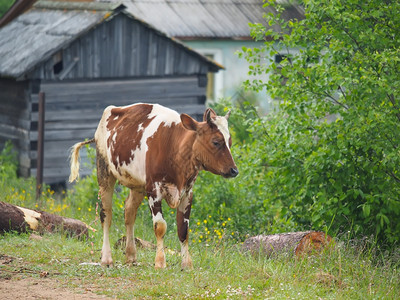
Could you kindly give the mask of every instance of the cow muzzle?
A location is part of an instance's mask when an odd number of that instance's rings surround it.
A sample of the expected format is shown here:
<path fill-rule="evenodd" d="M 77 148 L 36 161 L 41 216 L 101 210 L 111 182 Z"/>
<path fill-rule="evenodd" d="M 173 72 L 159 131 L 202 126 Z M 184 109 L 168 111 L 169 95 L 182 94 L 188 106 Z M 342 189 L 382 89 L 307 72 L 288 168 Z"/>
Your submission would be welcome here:
<path fill-rule="evenodd" d="M 230 168 L 229 172 L 224 174 L 223 173 L 223 177 L 228 178 L 232 178 L 236 177 L 239 173 L 238 169 L 236 167 L 234 168 Z"/>

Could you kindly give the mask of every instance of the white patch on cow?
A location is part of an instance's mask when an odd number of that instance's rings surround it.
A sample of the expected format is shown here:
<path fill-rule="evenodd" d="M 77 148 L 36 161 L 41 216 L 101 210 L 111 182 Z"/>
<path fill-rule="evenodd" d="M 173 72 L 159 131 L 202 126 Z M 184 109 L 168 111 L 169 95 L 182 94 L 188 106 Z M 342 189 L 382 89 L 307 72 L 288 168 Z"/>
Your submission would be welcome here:
<path fill-rule="evenodd" d="M 109 157 L 108 155 L 109 149 L 107 149 L 107 141 L 111 133 L 111 132 L 107 130 L 107 121 L 111 114 L 111 110 L 116 107 L 114 106 L 108 106 L 104 111 L 102 117 L 100 121 L 97 129 L 95 133 L 96 145 L 97 148 L 101 155 L 106 158 L 110 158 Z"/>
<path fill-rule="evenodd" d="M 187 240 L 183 242 L 180 242 L 181 246 L 181 251 L 182 263 L 182 267 L 190 267 L 191 263 L 191 260 L 188 247 L 188 242 Z"/>
<path fill-rule="evenodd" d="M 228 122 L 226 118 L 225 117 L 217 116 L 215 120 L 213 119 L 212 121 L 217 127 L 219 131 L 223 134 L 225 141 L 226 145 L 228 148 L 229 150 L 229 139 L 230 135 L 229 133 Z"/>
<path fill-rule="evenodd" d="M 154 199 L 151 197 L 149 197 L 148 200 L 149 207 L 152 209 L 154 206 Z"/>
<path fill-rule="evenodd" d="M 119 115 L 115 117 L 114 117 L 113 121 L 114 119 L 114 121 L 119 119 Z"/>
<path fill-rule="evenodd" d="M 143 123 L 141 123 L 138 125 L 138 129 L 137 132 L 142 131 L 144 130 Z"/>
<path fill-rule="evenodd" d="M 156 200 L 159 201 L 161 201 L 162 197 L 161 191 L 161 187 L 162 187 L 160 182 L 157 182 L 153 185 L 155 185 L 156 196 Z"/>
<path fill-rule="evenodd" d="M 181 122 L 180 115 L 175 111 L 160 105 L 156 104 L 154 104 L 151 112 L 148 116 L 149 120 L 150 119 L 154 117 L 156 118 L 152 121 L 156 121 L 158 118 L 158 125 L 162 122 L 164 122 L 164 126 L 171 127 L 174 123 L 177 124 Z"/>
<path fill-rule="evenodd" d="M 160 222 L 162 223 L 166 223 L 161 213 L 159 212 L 154 216 L 153 217 L 153 224 Z"/>
<path fill-rule="evenodd" d="M 189 202 L 189 195 L 186 194 L 181 200 L 180 204 L 178 208 L 178 210 L 184 214 L 185 214 L 190 205 Z"/>

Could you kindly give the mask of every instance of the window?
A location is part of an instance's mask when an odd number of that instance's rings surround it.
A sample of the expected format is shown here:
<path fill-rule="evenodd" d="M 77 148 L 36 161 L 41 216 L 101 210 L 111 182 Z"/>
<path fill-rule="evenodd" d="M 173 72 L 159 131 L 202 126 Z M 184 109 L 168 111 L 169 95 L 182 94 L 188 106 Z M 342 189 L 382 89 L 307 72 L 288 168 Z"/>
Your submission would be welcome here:
<path fill-rule="evenodd" d="M 211 72 L 207 73 L 207 80 L 206 95 L 207 99 L 215 99 L 215 73 Z M 209 58 L 212 60 L 214 60 L 214 56 L 210 54 L 209 54 L 204 55 L 208 58 Z"/>
<path fill-rule="evenodd" d="M 207 75 L 207 80 L 206 95 L 207 99 L 212 101 L 217 100 L 223 96 L 223 72 L 220 71 L 216 73 L 210 72 Z M 219 49 L 195 49 L 200 53 L 210 59 L 218 63 L 222 64 L 222 51 Z"/>
<path fill-rule="evenodd" d="M 63 65 L 63 58 L 61 50 L 60 52 L 56 53 L 53 57 L 53 71 L 54 75 L 58 75 L 62 71 L 64 66 Z"/>

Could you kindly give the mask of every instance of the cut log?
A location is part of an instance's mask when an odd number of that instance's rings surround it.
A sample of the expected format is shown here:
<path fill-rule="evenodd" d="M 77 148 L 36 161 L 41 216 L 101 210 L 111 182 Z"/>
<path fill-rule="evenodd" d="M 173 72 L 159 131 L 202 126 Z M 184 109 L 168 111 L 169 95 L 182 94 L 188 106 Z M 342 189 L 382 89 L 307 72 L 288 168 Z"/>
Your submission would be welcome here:
<path fill-rule="evenodd" d="M 36 231 L 41 233 L 48 232 L 63 231 L 72 236 L 79 237 L 88 237 L 88 230 L 96 231 L 95 230 L 83 222 L 79 220 L 59 216 L 42 211 L 28 209 L 0 201 L 0 232 L 16 231 L 17 232 L 26 232 L 31 230 Z"/>
<path fill-rule="evenodd" d="M 299 232 L 285 233 L 270 235 L 259 235 L 246 239 L 241 249 L 246 252 L 249 251 L 253 254 L 263 254 L 267 256 L 284 252 L 288 253 L 292 253 L 298 256 L 304 254 L 309 254 L 314 252 L 318 252 L 330 245 L 333 241 L 331 237 L 323 232 L 311 231 L 304 232 Z"/>

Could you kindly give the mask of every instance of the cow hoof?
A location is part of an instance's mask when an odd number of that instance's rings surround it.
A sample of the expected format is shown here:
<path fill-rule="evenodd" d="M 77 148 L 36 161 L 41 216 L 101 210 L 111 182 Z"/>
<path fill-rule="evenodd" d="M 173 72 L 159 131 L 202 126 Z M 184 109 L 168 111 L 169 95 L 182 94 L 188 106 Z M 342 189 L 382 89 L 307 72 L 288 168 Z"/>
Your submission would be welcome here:
<path fill-rule="evenodd" d="M 103 263 L 102 261 L 101 265 L 104 267 L 109 268 L 113 268 L 114 267 L 113 262 L 109 263 Z"/>
<path fill-rule="evenodd" d="M 104 267 L 112 267 L 114 266 L 113 263 L 112 259 L 104 260 L 102 258 L 101 263 L 101 265 Z"/>
<path fill-rule="evenodd" d="M 182 270 L 189 270 L 193 269 L 193 266 L 192 261 L 188 261 L 190 262 L 182 262 L 181 267 Z"/>
<path fill-rule="evenodd" d="M 137 259 L 127 259 L 125 263 L 126 265 L 130 265 L 137 266 L 138 264 L 136 260 Z"/>
<path fill-rule="evenodd" d="M 164 262 L 156 262 L 155 265 L 155 269 L 162 269 L 166 268 L 166 263 Z"/>

